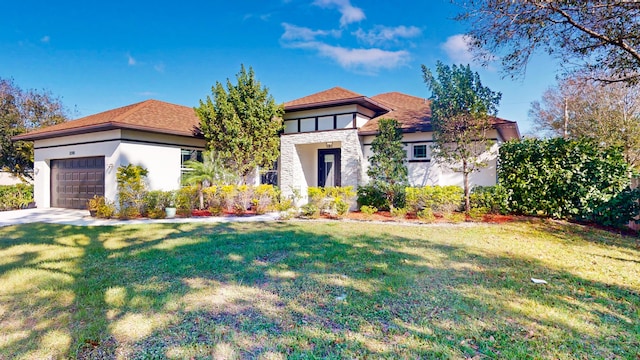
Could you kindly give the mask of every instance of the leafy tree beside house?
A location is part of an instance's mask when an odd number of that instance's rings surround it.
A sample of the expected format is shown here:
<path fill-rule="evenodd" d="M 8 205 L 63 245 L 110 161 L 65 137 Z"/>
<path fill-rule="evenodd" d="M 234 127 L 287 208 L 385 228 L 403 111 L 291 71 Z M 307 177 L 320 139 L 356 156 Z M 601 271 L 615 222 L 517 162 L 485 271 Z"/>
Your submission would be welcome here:
<path fill-rule="evenodd" d="M 468 214 L 470 207 L 470 187 L 469 180 L 470 174 L 482 168 L 487 166 L 484 154 L 489 150 L 493 142 L 487 138 L 487 133 L 491 128 L 491 116 L 497 114 L 497 107 L 501 98 L 501 93 L 492 91 L 487 87 L 483 86 L 477 72 L 472 72 L 470 66 L 456 65 L 449 67 L 438 61 L 436 65 L 436 75 L 432 74 L 426 66 L 422 65 L 424 81 L 432 93 L 431 104 L 434 146 L 434 159 L 446 165 L 456 172 L 461 172 L 463 177 L 465 200 L 465 210 Z"/>
<path fill-rule="evenodd" d="M 33 143 L 24 141 L 11 141 L 12 137 L 22 134 L 30 130 L 63 122 L 68 119 L 67 111 L 59 99 L 54 96 L 50 92 L 33 90 L 23 90 L 10 80 L 0 78 L 0 170 L 10 172 L 22 178 L 30 178 L 33 167 Z"/>
<path fill-rule="evenodd" d="M 375 190 L 380 190 L 386 198 L 387 204 L 391 210 L 396 205 L 398 197 L 408 182 L 408 171 L 406 165 L 406 154 L 402 142 L 402 132 L 396 119 L 384 119 L 379 120 L 379 133 L 372 142 L 371 146 L 371 150 L 373 154 L 369 159 L 369 166 L 367 173 Z"/>
<path fill-rule="evenodd" d="M 270 168 L 279 155 L 279 134 L 283 128 L 282 117 L 284 113 L 284 107 L 276 103 L 266 87 L 262 87 L 260 82 L 256 80 L 253 70 L 250 66 L 248 72 L 242 64 L 241 69 L 236 76 L 237 82 L 234 86 L 228 78 L 226 88 L 218 81 L 212 89 L 212 96 L 207 96 L 206 101 L 200 100 L 200 106 L 195 109 L 200 119 L 201 130 L 208 143 L 208 148 L 216 151 L 226 166 L 240 176 L 245 183 L 249 175 L 258 168 Z"/>

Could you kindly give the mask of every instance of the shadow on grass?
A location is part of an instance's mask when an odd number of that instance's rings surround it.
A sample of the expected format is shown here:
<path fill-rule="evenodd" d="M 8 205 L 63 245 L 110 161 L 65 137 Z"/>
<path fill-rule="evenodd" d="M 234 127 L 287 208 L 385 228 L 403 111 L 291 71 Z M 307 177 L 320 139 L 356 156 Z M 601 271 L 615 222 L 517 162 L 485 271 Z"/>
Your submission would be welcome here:
<path fill-rule="evenodd" d="M 0 337 L 0 357 L 157 358 L 361 357 L 372 356 L 415 358 L 486 357 L 500 358 L 634 357 L 640 345 L 638 320 L 640 299 L 637 288 L 596 281 L 539 260 L 535 254 L 507 253 L 462 240 L 475 232 L 458 228 L 426 229 L 334 223 L 322 224 L 271 223 L 198 225 L 190 224 L 88 228 L 36 224 L 0 229 L 1 277 L 9 287 L 0 292 L 0 324 L 6 334 Z M 594 241 L 592 234 L 581 236 L 571 230 L 552 228 L 546 234 L 575 247 L 582 241 Z M 527 229 L 494 227 L 497 234 L 527 238 Z M 539 275 L 551 281 L 546 287 L 532 284 L 528 278 Z M 638 272 L 637 263 L 631 263 L 631 275 Z"/>

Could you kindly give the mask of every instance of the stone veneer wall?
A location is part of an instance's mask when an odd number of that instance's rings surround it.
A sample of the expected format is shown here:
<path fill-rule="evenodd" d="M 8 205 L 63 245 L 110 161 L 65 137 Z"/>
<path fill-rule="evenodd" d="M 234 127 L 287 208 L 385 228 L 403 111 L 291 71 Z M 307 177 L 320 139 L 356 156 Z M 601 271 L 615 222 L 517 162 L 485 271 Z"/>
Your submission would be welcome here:
<path fill-rule="evenodd" d="M 280 185 L 283 195 L 288 196 L 293 194 L 292 188 L 298 190 L 302 196 L 300 205 L 307 202 L 307 187 L 312 186 L 317 186 L 317 183 L 308 184 L 303 169 L 302 163 L 296 145 L 319 144 L 322 149 L 327 142 L 340 143 L 341 155 L 341 186 L 353 186 L 355 190 L 361 182 L 364 172 L 364 165 L 362 149 L 359 139 L 357 129 L 347 129 L 345 130 L 335 130 L 318 132 L 283 134 L 281 138 Z"/>

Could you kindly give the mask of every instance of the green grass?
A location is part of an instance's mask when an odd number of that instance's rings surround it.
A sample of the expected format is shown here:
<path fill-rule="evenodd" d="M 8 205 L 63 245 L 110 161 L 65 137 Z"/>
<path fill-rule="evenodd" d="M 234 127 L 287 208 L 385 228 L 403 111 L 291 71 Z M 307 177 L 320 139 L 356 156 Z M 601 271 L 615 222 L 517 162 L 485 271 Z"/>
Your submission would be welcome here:
<path fill-rule="evenodd" d="M 537 358 L 571 359 L 575 358 L 636 359 L 640 356 L 640 252 L 639 240 L 578 226 L 546 221 L 534 221 L 494 225 L 399 226 L 342 222 L 293 222 L 258 224 L 166 224 L 93 228 L 37 224 L 0 228 L 0 359 L 26 358 L 248 358 L 269 359 L 292 358 Z M 548 280 L 548 285 L 532 284 L 531 277 Z"/>

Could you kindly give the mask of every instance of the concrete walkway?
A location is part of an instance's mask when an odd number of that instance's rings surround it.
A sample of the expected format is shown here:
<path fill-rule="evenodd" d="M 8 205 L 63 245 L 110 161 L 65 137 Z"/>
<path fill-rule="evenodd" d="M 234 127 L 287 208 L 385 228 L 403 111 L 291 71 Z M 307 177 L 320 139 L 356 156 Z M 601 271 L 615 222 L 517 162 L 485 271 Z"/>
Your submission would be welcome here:
<path fill-rule="evenodd" d="M 0 211 L 0 227 L 19 224 L 34 223 L 40 222 L 40 223 L 63 224 L 81 226 L 101 226 L 124 225 L 152 223 L 214 223 L 237 222 L 254 222 L 273 221 L 278 219 L 279 215 L 276 213 L 270 213 L 262 215 L 250 216 L 205 217 L 180 218 L 170 219 L 138 219 L 132 220 L 102 219 L 92 218 L 89 214 L 88 210 L 81 210 L 52 208 L 42 209 L 37 208 L 33 209 L 29 209 L 10 211 Z"/>

